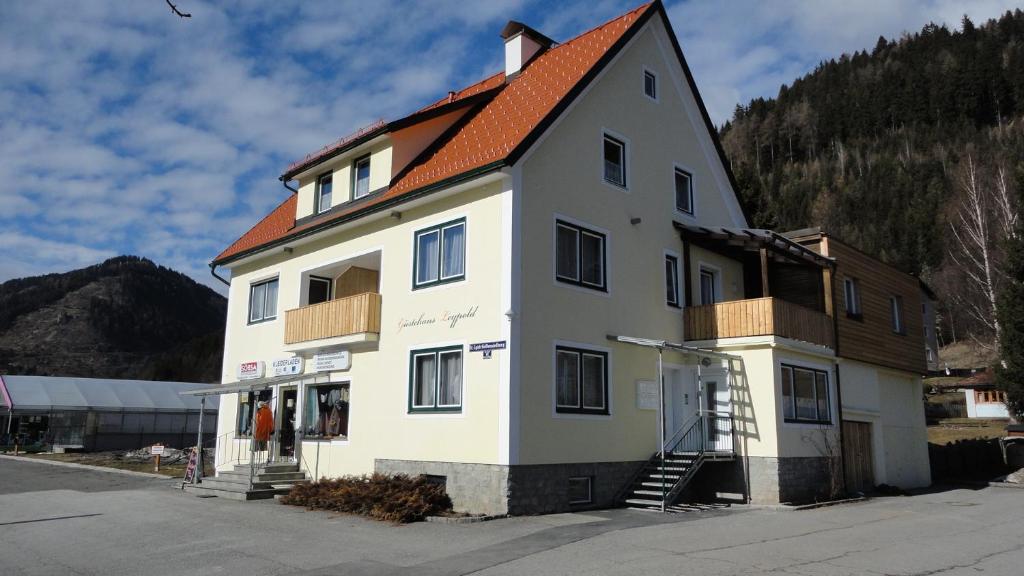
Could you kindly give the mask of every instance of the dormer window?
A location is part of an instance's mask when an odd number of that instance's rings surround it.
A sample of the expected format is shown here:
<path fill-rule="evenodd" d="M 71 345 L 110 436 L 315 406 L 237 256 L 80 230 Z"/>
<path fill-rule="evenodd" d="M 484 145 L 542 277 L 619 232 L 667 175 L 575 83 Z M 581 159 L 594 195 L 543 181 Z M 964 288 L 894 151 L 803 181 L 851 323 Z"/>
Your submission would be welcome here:
<path fill-rule="evenodd" d="M 356 160 L 353 165 L 353 199 L 357 199 L 368 195 L 370 191 L 369 183 L 370 177 L 370 156 L 368 155 Z"/>
<path fill-rule="evenodd" d="M 317 193 L 316 209 L 317 213 L 321 213 L 330 209 L 332 205 L 332 174 L 328 173 L 318 177 L 316 189 Z"/>

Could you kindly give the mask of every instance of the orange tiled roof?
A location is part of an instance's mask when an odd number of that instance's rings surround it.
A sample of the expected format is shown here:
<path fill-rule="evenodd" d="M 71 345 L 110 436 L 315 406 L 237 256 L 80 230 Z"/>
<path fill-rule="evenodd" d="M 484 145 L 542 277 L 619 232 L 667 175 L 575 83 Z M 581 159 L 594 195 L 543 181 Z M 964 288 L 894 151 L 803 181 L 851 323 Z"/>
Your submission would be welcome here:
<path fill-rule="evenodd" d="M 633 26 L 645 19 L 656 3 L 648 3 L 542 53 L 527 65 L 518 76 L 506 82 L 502 71 L 455 93 L 455 101 L 505 85 L 488 101 L 445 141 L 434 143 L 431 154 L 398 175 L 387 190 L 367 201 L 332 213 L 324 219 L 317 219 L 295 226 L 295 194 L 215 258 L 214 262 L 221 262 L 264 245 L 329 223 L 348 219 L 367 209 L 448 179 L 504 161 L 514 162 L 531 142 L 530 135 L 542 131 L 544 123 L 557 116 L 558 108 L 596 65 L 625 35 Z M 422 112 L 453 101 L 450 95 L 416 112 Z"/>

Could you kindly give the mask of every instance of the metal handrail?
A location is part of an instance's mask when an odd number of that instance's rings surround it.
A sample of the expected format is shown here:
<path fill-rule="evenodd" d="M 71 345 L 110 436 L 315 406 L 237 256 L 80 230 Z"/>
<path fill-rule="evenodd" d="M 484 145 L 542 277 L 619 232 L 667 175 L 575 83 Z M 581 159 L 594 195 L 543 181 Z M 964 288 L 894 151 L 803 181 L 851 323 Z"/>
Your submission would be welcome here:
<path fill-rule="evenodd" d="M 699 411 L 692 415 L 683 422 L 671 436 L 666 439 L 665 443 L 662 447 L 662 451 L 669 449 L 673 444 L 677 436 L 678 436 L 691 428 L 697 419 L 698 420 L 701 416 L 701 411 Z"/>

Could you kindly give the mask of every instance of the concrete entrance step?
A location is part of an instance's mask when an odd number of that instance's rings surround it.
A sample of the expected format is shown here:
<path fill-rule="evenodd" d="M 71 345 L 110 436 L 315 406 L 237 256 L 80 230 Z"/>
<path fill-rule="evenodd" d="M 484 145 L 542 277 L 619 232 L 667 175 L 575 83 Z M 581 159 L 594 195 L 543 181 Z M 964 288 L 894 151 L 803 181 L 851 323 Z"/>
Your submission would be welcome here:
<path fill-rule="evenodd" d="M 185 484 L 185 491 L 198 496 L 214 496 L 231 500 L 244 501 L 274 498 L 275 495 L 288 493 L 291 487 L 281 488 L 268 488 L 264 489 L 244 490 L 226 489 L 222 487 L 211 487 L 207 486 L 205 481 L 201 484 L 195 485 Z"/>
<path fill-rule="evenodd" d="M 296 471 L 294 472 L 261 472 L 254 476 L 254 481 L 261 482 L 276 482 L 299 481 L 306 479 L 306 473 Z M 249 477 L 249 470 L 243 471 L 222 471 L 218 473 L 217 478 L 229 482 L 244 483 L 248 483 Z"/>

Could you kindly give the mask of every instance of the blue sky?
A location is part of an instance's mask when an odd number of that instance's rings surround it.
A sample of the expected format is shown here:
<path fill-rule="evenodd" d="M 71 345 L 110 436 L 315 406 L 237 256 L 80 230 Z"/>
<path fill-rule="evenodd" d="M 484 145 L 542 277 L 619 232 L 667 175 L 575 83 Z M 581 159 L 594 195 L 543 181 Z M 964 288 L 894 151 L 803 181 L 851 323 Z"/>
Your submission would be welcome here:
<path fill-rule="evenodd" d="M 328 1 L 244 0 L 216 2 L 177 0 L 178 8 L 194 15 L 188 20 L 172 15 L 163 0 L 73 2 L 38 0 L 0 3 L 0 280 L 77 268 L 119 254 L 138 254 L 214 286 L 206 263 L 289 194 L 276 179 L 289 162 L 379 118 L 394 118 L 500 69 L 504 52 L 498 33 L 509 18 L 523 21 L 560 41 L 637 6 L 639 0 L 539 0 Z M 777 93 L 779 86 L 811 70 L 820 60 L 874 45 L 879 35 L 894 37 L 932 21 L 956 27 L 965 12 L 978 23 L 1018 4 L 1007 0 L 920 0 L 712 1 L 667 1 L 668 12 L 715 123 L 723 123 L 737 103 Z"/>

